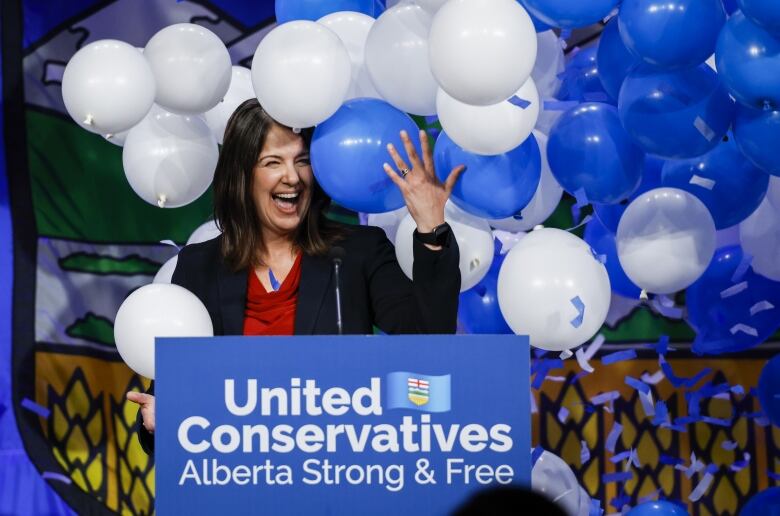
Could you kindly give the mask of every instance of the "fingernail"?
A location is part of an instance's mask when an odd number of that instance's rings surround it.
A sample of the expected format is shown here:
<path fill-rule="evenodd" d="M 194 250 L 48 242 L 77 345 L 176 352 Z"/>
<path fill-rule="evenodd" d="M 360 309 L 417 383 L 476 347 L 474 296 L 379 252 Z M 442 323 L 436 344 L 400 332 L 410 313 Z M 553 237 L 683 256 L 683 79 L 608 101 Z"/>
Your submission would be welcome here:
<path fill-rule="evenodd" d="M 403 137 L 407 137 L 407 132 L 404 130 L 401 131 L 401 136 Z"/>

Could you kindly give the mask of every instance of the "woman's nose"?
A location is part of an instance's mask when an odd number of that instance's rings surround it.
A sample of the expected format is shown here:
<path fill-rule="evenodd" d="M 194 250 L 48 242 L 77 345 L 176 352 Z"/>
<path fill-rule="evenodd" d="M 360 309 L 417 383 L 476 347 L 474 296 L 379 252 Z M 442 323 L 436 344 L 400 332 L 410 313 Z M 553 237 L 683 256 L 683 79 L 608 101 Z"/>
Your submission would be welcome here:
<path fill-rule="evenodd" d="M 297 185 L 300 181 L 300 177 L 295 163 L 285 163 L 285 173 L 283 178 L 284 182 L 290 185 Z"/>

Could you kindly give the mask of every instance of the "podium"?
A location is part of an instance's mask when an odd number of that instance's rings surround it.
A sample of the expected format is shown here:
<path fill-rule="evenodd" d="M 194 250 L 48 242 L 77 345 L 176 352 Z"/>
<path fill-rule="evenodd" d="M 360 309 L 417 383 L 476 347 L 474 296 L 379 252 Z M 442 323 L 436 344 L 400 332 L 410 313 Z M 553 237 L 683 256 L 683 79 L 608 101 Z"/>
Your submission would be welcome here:
<path fill-rule="evenodd" d="M 419 335 L 411 336 L 330 336 L 167 338 L 156 340 L 156 509 L 158 514 L 381 515 L 401 514 L 442 515 L 450 513 L 473 494 L 490 486 L 511 484 L 530 485 L 530 402 L 528 338 L 514 335 Z"/>

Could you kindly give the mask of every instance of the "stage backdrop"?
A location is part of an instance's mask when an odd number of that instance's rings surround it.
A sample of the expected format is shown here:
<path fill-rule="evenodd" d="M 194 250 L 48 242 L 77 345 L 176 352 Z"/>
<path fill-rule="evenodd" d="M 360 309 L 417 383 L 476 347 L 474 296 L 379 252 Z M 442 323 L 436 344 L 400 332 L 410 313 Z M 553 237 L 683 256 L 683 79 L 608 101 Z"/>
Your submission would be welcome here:
<path fill-rule="evenodd" d="M 210 193 L 188 207 L 164 211 L 143 202 L 131 191 L 122 171 L 121 148 L 79 128 L 64 111 L 60 83 L 65 64 L 79 48 L 96 39 L 117 38 L 141 48 L 158 29 L 175 22 L 201 23 L 224 39 L 235 64 L 248 65 L 259 41 L 273 25 L 273 2 L 139 0 L 49 2 L 45 0 L 2 0 L 4 153 L 0 152 L 0 295 L 0 472 L 9 472 L 6 479 L 0 473 L 0 513 L 68 514 L 62 499 L 77 513 L 150 514 L 154 499 L 154 463 L 139 448 L 134 429 L 136 407 L 124 400 L 125 391 L 144 388 L 147 382 L 123 365 L 114 346 L 112 324 L 119 305 L 130 291 L 151 281 L 159 266 L 178 251 L 163 239 L 182 245 L 194 228 L 210 218 Z M 754 415 L 759 408 L 748 387 L 754 385 L 768 347 L 736 357 L 703 361 L 693 357 L 685 345 L 695 336 L 682 320 L 663 318 L 651 307 L 618 297 L 603 334 L 608 344 L 591 360 L 596 372 L 583 377 L 576 360 L 558 361 L 557 357 L 538 357 L 534 366 L 534 442 L 564 457 L 574 467 L 587 491 L 610 513 L 619 505 L 658 495 L 685 500 L 703 480 L 711 484 L 699 502 L 691 505 L 691 514 L 732 514 L 753 493 L 771 483 L 780 455 L 780 434 Z M 655 342 L 663 335 L 671 336 L 670 364 L 678 376 L 692 377 L 706 366 L 713 368 L 702 381 L 746 386 L 744 395 L 735 389 L 702 402 L 702 413 L 728 425 L 700 421 L 661 428 L 635 389 L 623 384 L 626 373 L 636 378 L 659 371 L 657 353 L 650 348 L 634 359 L 602 366 L 599 357 L 613 353 L 620 343 Z M 666 379 L 650 386 L 654 402 L 663 401 L 672 421 L 690 409 L 684 395 Z M 550 224 L 569 228 L 572 199 L 566 198 Z M 13 282 L 6 196 L 8 182 L 13 229 Z M 713 467 L 687 477 L 692 455 Z M 626 456 L 632 463 L 630 476 L 613 475 L 623 471 Z M 333 215 L 345 219 L 343 210 Z"/>

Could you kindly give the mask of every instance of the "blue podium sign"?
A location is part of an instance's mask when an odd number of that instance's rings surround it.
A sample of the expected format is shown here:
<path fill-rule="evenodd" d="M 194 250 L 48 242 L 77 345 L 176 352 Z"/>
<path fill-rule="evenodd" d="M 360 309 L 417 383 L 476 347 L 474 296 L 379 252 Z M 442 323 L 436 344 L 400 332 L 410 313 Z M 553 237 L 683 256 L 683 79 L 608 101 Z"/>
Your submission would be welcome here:
<path fill-rule="evenodd" d="M 394 336 L 231 337 L 158 339 L 156 358 L 156 497 L 158 514 L 379 515 L 409 513 L 424 515 L 450 513 L 475 492 L 491 484 L 530 484 L 529 348 L 526 336 Z"/>

